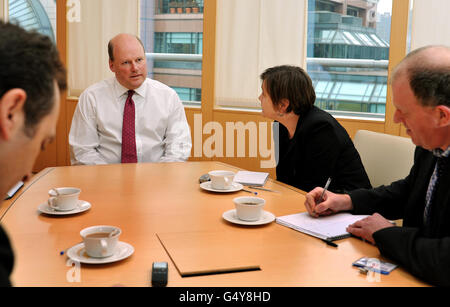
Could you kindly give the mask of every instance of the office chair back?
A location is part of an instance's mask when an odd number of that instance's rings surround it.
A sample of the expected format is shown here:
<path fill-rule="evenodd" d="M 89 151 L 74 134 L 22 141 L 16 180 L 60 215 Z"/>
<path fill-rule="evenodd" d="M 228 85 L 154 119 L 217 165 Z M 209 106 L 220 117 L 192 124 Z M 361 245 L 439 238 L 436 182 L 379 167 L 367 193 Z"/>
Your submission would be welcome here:
<path fill-rule="evenodd" d="M 371 183 L 374 188 L 382 185 L 388 185 L 395 181 L 406 177 L 409 173 L 413 164 L 415 147 L 410 138 L 407 138 L 364 130 L 359 130 L 356 134 L 354 140 L 354 144 L 360 155 L 364 166 L 369 177 Z"/>

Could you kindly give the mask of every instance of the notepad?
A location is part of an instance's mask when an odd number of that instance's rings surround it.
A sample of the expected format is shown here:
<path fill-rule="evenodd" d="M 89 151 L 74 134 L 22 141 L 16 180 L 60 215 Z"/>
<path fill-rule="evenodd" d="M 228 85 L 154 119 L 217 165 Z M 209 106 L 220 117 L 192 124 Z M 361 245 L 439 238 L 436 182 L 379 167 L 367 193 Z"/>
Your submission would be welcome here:
<path fill-rule="evenodd" d="M 171 258 L 181 276 L 185 277 L 238 272 L 261 270 L 258 259 L 258 253 L 255 253 L 255 245 L 248 242 L 258 242 L 255 238 L 256 234 L 249 233 L 238 236 L 231 236 L 226 232 L 206 232 L 160 233 L 156 233 L 157 236 Z"/>
<path fill-rule="evenodd" d="M 354 215 L 347 213 L 341 213 L 329 216 L 317 218 L 312 217 L 306 212 L 289 215 L 276 218 L 276 222 L 281 225 L 291 228 L 306 234 L 322 239 L 331 241 L 345 238 L 351 235 L 345 230 L 350 225 L 361 219 L 368 217 L 368 215 Z"/>
<path fill-rule="evenodd" d="M 234 182 L 240 183 L 244 185 L 251 186 L 263 186 L 266 182 L 268 178 L 269 174 L 270 173 L 260 172 L 242 171 L 238 171 L 234 178 Z"/>

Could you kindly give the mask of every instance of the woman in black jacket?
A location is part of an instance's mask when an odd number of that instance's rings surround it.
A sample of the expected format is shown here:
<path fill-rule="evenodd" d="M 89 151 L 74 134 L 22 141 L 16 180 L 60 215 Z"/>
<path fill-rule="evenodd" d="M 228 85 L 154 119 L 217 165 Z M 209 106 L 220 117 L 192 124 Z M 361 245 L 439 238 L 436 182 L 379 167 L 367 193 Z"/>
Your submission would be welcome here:
<path fill-rule="evenodd" d="M 350 191 L 359 188 L 370 188 L 371 185 L 358 153 L 345 129 L 328 113 L 314 106 L 316 95 L 310 78 L 304 70 L 298 67 L 290 66 L 277 66 L 266 70 L 261 76 L 262 82 L 262 93 L 259 98 L 262 105 L 262 115 L 274 120 L 281 125 L 275 125 L 274 134 L 275 141 L 279 146 L 276 155 L 278 164 L 276 168 L 277 180 L 288 184 L 307 192 L 318 186 L 324 186 L 328 178 L 332 178 L 329 190 L 336 192 Z"/>

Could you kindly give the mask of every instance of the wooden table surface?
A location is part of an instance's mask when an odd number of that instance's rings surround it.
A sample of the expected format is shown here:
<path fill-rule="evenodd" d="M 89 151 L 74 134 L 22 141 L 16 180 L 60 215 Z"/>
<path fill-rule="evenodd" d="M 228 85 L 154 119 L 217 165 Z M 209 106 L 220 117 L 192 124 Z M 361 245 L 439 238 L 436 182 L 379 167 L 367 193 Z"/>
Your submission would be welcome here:
<path fill-rule="evenodd" d="M 354 238 L 337 241 L 339 248 L 330 247 L 320 240 L 274 223 L 261 226 L 241 226 L 227 222 L 221 217 L 224 212 L 234 208 L 232 198 L 251 195 L 242 191 L 231 193 L 210 193 L 199 188 L 198 177 L 212 170 L 219 169 L 238 171 L 234 167 L 218 162 L 188 162 L 183 163 L 61 167 L 45 169 L 34 177 L 18 198 L 2 205 L 1 223 L 7 231 L 12 242 L 16 257 L 12 279 L 15 286 L 149 286 L 152 263 L 156 261 L 167 261 L 169 265 L 169 286 L 257 286 L 424 286 L 425 284 L 400 268 L 387 275 L 373 274 L 364 277 L 351 263 L 363 256 L 375 257 L 385 261 L 376 247 Z M 240 242 L 247 240 L 252 256 L 261 266 L 261 270 L 257 271 L 190 277 L 181 277 L 171 259 L 156 234 L 195 233 L 204 234 L 219 233 L 218 237 L 239 238 Z M 122 228 L 121 241 L 131 244 L 136 249 L 132 256 L 122 261 L 110 264 L 76 266 L 61 252 L 81 242 L 80 229 L 96 225 L 113 225 Z M 81 188 L 80 199 L 90 202 L 93 206 L 89 211 L 73 216 L 55 217 L 39 213 L 38 206 L 47 201 L 49 188 L 71 186 Z M 276 190 L 281 193 L 258 191 L 259 196 L 266 200 L 265 210 L 279 216 L 305 211 L 303 193 L 297 189 L 269 179 L 264 187 Z M 228 249 L 234 249 L 233 240 L 227 240 Z M 214 251 L 206 251 L 214 258 Z M 75 275 L 80 281 L 73 280 Z"/>

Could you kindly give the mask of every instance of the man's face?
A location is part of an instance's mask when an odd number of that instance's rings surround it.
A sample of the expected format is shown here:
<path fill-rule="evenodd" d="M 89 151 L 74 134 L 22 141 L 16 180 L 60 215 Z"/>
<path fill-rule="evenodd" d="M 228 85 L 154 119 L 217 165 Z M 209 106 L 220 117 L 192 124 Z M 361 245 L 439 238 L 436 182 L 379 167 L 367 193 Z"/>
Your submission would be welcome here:
<path fill-rule="evenodd" d="M 119 83 L 126 88 L 130 90 L 134 90 L 140 87 L 147 77 L 147 66 L 145 53 L 143 48 L 139 42 L 135 37 L 120 37 L 113 43 L 114 47 L 114 61 L 110 61 L 110 69 L 114 72 Z"/>
<path fill-rule="evenodd" d="M 46 146 L 54 140 L 56 133 L 56 126 L 59 115 L 60 95 L 58 87 L 55 82 L 55 92 L 54 103 L 52 111 L 41 120 L 36 126 L 34 135 L 28 136 L 24 128 L 24 121 L 23 119 L 22 124 L 11 137 L 8 141 L 8 152 L 6 157 L 9 161 L 0 161 L 0 163 L 6 163 L 0 167 L 5 172 L 2 176 L 7 183 L 7 184 L 1 184 L 9 189 L 19 181 L 30 177 L 36 159 L 39 153 L 46 148 Z M 6 194 L 7 190 L 1 192 Z"/>
<path fill-rule="evenodd" d="M 437 126 L 436 111 L 434 107 L 430 107 L 422 106 L 410 87 L 406 74 L 402 74 L 394 82 L 392 86 L 393 92 L 393 103 L 396 109 L 394 116 L 394 123 L 401 123 L 405 126 L 407 134 L 411 137 L 413 143 L 426 149 L 431 150 L 442 146 L 436 140 L 436 128 Z"/>

